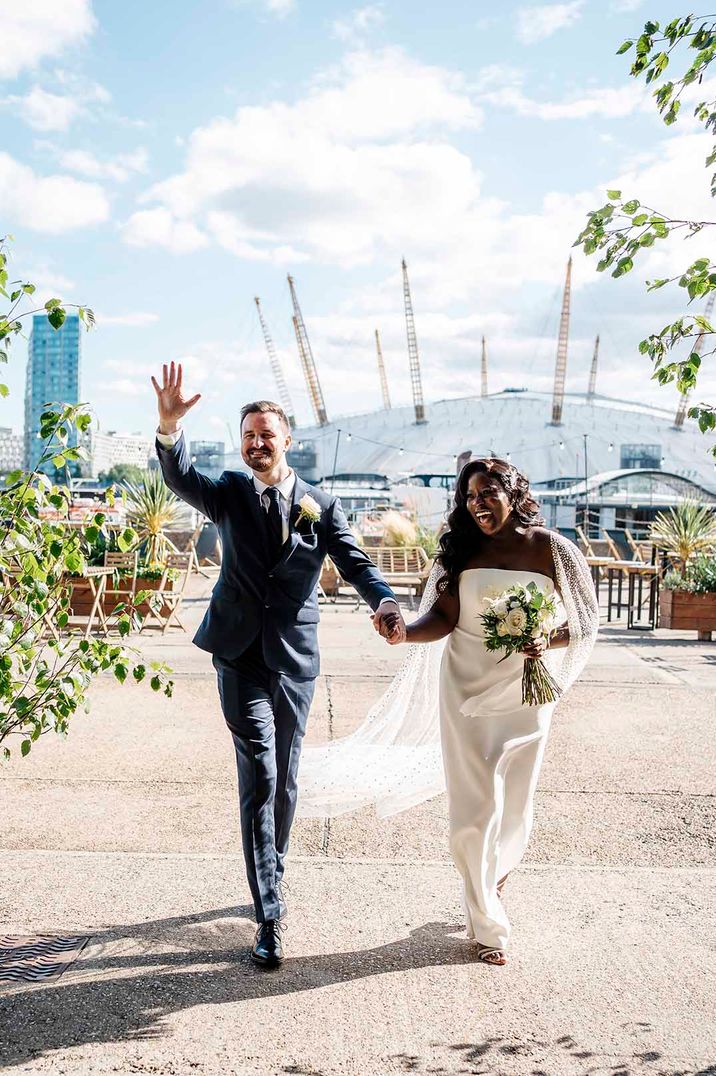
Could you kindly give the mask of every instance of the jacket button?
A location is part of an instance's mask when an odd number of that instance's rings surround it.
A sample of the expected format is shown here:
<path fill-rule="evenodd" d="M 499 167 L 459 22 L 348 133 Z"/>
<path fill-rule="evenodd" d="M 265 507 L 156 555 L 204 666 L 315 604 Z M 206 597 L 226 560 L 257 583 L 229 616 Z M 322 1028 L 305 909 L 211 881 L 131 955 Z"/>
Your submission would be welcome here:
<path fill-rule="evenodd" d="M 273 572 L 269 572 L 271 573 L 268 573 L 268 578 L 270 578 L 270 579 L 274 577 L 274 573 Z"/>
<path fill-rule="evenodd" d="M 268 609 L 270 608 L 270 604 L 268 603 L 266 603 L 264 607 L 266 608 L 264 609 Z"/>

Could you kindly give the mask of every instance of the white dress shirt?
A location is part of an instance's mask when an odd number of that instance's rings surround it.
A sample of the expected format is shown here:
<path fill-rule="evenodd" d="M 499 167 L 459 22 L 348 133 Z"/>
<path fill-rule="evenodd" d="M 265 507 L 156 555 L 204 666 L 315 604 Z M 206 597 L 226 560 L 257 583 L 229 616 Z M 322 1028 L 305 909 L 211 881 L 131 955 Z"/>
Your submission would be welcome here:
<path fill-rule="evenodd" d="M 282 535 L 284 543 L 289 537 L 289 518 L 296 478 L 295 472 L 291 470 L 288 476 L 276 486 L 280 494 L 279 504 L 282 518 Z M 253 477 L 254 487 L 265 511 L 269 510 L 270 499 L 265 491 L 270 487 L 261 481 L 254 472 Z M 156 436 L 160 443 L 166 447 L 171 447 L 177 443 L 183 432 L 179 427 L 175 432 L 166 434 L 156 430 Z M 398 602 L 391 598 L 383 598 L 375 612 L 386 612 L 388 605 L 392 605 L 399 609 Z"/>

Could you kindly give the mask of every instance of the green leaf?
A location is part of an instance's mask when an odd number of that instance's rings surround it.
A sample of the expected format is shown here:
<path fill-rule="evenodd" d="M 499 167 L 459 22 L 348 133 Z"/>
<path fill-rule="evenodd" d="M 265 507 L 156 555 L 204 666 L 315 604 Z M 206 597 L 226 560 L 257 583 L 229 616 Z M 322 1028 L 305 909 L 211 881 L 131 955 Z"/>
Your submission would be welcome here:
<path fill-rule="evenodd" d="M 124 683 L 127 677 L 128 670 L 126 666 L 121 663 L 117 663 L 114 667 L 114 674 L 120 683 Z"/>
<path fill-rule="evenodd" d="M 632 48 L 634 43 L 633 40 L 627 39 L 622 44 L 617 51 L 615 55 L 621 55 L 625 53 Z"/>
<path fill-rule="evenodd" d="M 23 758 L 28 755 L 32 747 L 32 743 L 30 739 L 22 740 L 21 747 L 21 754 Z"/>
<path fill-rule="evenodd" d="M 45 308 L 48 312 L 61 306 L 61 300 L 52 298 L 45 303 Z"/>
<path fill-rule="evenodd" d="M 621 190 L 607 190 L 607 197 L 612 201 L 619 201 L 621 198 Z"/>
<path fill-rule="evenodd" d="M 51 326 L 56 330 L 60 329 L 66 320 L 66 312 L 60 307 L 55 307 L 48 314 L 48 320 Z"/>
<path fill-rule="evenodd" d="M 117 541 L 120 551 L 126 552 L 137 542 L 137 533 L 131 527 L 127 527 L 117 536 Z"/>
<path fill-rule="evenodd" d="M 9 395 L 9 389 L 7 385 L 3 383 L 0 383 L 0 397 L 5 398 Z"/>

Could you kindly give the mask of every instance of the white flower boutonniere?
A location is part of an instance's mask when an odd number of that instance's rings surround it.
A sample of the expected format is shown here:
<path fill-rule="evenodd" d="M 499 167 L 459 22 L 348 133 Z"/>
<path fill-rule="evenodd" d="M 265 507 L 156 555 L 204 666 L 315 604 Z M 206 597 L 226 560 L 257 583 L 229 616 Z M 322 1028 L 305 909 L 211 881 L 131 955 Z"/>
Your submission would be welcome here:
<path fill-rule="evenodd" d="M 297 521 L 299 523 L 304 520 L 314 523 L 320 519 L 322 513 L 322 509 L 318 503 L 310 494 L 305 494 L 299 502 L 300 510 Z"/>

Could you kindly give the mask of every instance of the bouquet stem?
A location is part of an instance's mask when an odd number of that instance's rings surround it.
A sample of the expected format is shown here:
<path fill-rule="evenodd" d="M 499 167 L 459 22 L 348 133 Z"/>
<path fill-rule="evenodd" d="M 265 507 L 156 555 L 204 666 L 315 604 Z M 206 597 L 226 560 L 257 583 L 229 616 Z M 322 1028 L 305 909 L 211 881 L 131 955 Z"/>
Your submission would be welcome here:
<path fill-rule="evenodd" d="M 557 701 L 560 694 L 560 688 L 547 669 L 541 659 L 525 659 L 522 680 L 522 705 L 538 706 Z"/>

